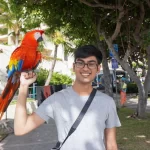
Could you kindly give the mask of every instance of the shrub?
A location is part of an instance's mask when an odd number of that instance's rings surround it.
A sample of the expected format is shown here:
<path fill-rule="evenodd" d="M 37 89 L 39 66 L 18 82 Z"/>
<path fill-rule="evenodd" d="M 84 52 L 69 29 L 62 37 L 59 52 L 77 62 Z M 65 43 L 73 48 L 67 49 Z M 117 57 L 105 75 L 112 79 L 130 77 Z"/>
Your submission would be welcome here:
<path fill-rule="evenodd" d="M 50 85 L 61 85 L 59 84 L 71 85 L 72 83 L 72 79 L 68 76 L 63 74 L 57 73 L 59 72 L 54 72 L 52 76 L 52 78 L 50 82 Z"/>
<path fill-rule="evenodd" d="M 138 93 L 138 88 L 136 84 L 134 83 L 128 83 L 127 86 L 127 93 Z"/>
<path fill-rule="evenodd" d="M 42 86 L 44 86 L 46 80 L 48 76 L 48 70 L 40 68 L 38 73 L 37 74 L 37 81 L 36 79 L 37 85 Z"/>
<path fill-rule="evenodd" d="M 50 85 L 61 85 L 59 84 L 71 85 L 72 84 L 72 80 L 69 76 L 56 72 L 55 71 L 52 75 L 51 82 L 50 80 Z M 39 72 L 37 74 L 37 81 L 36 81 L 38 86 L 44 86 L 46 80 L 48 76 L 48 70 L 40 68 Z"/>

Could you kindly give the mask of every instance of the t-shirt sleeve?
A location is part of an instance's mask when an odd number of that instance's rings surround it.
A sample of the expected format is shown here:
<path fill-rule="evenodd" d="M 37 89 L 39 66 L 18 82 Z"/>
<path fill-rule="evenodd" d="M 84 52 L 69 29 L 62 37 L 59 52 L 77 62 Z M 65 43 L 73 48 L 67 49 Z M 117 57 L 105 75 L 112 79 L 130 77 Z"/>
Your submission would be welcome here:
<path fill-rule="evenodd" d="M 114 100 L 112 99 L 109 104 L 108 109 L 108 114 L 106 122 L 106 128 L 110 128 L 122 126 L 121 125 L 116 109 L 116 106 Z"/>
<path fill-rule="evenodd" d="M 52 95 L 46 99 L 44 101 L 36 110 L 35 113 L 41 117 L 41 118 L 47 122 L 48 122 L 49 118 L 54 118 L 53 112 L 54 114 L 53 108 L 53 104 L 55 100 L 55 94 L 54 94 Z"/>

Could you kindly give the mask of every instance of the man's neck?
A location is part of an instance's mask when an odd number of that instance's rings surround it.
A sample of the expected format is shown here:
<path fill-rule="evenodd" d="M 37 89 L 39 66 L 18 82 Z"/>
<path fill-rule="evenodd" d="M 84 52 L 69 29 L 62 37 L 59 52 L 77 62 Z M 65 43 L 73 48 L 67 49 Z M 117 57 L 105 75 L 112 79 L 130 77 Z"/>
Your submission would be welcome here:
<path fill-rule="evenodd" d="M 93 88 L 91 84 L 82 84 L 75 82 L 72 87 L 73 87 L 73 90 L 81 96 L 86 96 L 90 94 Z"/>

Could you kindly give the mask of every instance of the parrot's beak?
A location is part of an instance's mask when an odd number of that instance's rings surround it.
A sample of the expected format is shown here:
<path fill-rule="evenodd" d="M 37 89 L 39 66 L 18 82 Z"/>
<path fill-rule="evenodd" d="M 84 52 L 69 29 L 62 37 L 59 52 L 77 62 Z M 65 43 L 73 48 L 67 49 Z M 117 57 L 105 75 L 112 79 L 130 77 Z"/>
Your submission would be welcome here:
<path fill-rule="evenodd" d="M 45 41 L 45 34 L 43 33 L 41 33 L 41 35 L 37 40 L 37 42 Z"/>
<path fill-rule="evenodd" d="M 43 41 L 43 37 L 41 35 L 37 40 L 37 42 L 39 42 Z"/>

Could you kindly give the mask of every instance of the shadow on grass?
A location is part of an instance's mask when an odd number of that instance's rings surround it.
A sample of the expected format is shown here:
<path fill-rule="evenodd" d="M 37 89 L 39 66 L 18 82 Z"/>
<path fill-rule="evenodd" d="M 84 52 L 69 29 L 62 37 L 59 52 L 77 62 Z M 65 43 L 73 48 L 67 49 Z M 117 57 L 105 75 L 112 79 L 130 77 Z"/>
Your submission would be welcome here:
<path fill-rule="evenodd" d="M 127 108 L 121 108 L 118 113 L 119 117 L 121 121 L 122 126 L 119 128 L 117 128 L 117 141 L 119 149 L 120 150 L 149 150 L 150 148 L 150 114 L 147 114 L 147 115 L 146 119 L 141 119 L 128 117 L 135 112 L 134 111 L 134 110 Z"/>

